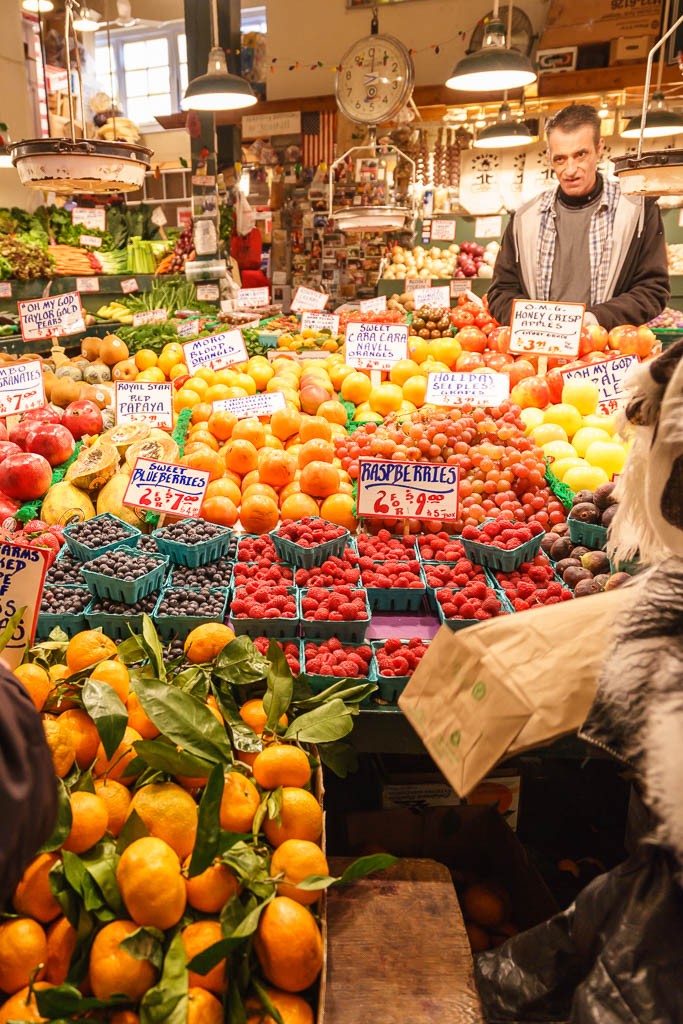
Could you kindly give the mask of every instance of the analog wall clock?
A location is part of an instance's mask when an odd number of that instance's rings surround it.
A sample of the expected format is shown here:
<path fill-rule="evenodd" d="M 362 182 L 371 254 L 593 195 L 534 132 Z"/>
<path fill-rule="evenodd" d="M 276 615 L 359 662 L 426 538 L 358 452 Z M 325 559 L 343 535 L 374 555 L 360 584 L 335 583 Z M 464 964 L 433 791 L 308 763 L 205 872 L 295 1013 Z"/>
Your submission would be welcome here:
<path fill-rule="evenodd" d="M 359 40 L 350 47 L 341 60 L 340 69 L 336 74 L 335 87 L 337 104 L 341 112 L 351 121 L 366 125 L 378 124 L 392 119 L 407 102 L 412 94 L 414 79 L 413 63 L 407 48 L 398 40 L 388 35 L 374 34 Z"/>

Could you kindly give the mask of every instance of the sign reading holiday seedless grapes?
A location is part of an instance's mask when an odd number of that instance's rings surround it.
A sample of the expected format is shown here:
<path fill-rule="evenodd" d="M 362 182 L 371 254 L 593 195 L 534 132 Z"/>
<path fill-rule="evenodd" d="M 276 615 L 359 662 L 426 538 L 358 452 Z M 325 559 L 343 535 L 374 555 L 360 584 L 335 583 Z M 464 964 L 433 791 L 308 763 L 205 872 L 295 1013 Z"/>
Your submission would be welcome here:
<path fill-rule="evenodd" d="M 173 426 L 173 387 L 171 383 L 127 381 L 117 381 L 115 385 L 115 423 L 130 422 L 145 422 L 151 426 L 170 430 Z"/>
<path fill-rule="evenodd" d="M 13 415 L 44 406 L 46 402 L 41 362 L 36 360 L 0 366 L 0 418 Z"/>
<path fill-rule="evenodd" d="M 361 458 L 359 462 L 357 509 L 359 516 L 397 518 L 401 519 L 412 518 L 444 521 L 458 519 L 459 470 L 457 466 L 419 462 L 397 462 L 383 459 Z"/>
<path fill-rule="evenodd" d="M 396 362 L 408 358 L 408 333 L 409 329 L 407 325 L 366 323 L 349 323 L 346 328 L 345 353 L 345 360 L 348 365 L 358 369 L 367 369 L 373 371 L 389 371 Z"/>
<path fill-rule="evenodd" d="M 179 516 L 194 517 L 199 515 L 209 481 L 210 476 L 209 472 L 179 465 L 142 458 L 138 458 L 135 463 L 130 480 L 123 497 L 123 502 L 125 506 Z"/>
<path fill-rule="evenodd" d="M 522 299 L 513 301 L 510 349 L 512 353 L 519 353 L 566 357 L 578 355 L 585 305 L 581 303 L 556 303 Z"/>
<path fill-rule="evenodd" d="M 22 336 L 25 341 L 45 340 L 55 336 L 67 336 L 85 331 L 82 303 L 79 292 L 75 291 L 40 299 L 35 299 L 18 302 L 18 307 Z"/>
<path fill-rule="evenodd" d="M 286 407 L 285 395 L 280 392 L 264 392 L 237 398 L 220 400 L 211 403 L 214 410 L 227 410 L 240 419 L 251 417 L 271 416 L 275 412 Z"/>
<path fill-rule="evenodd" d="M 248 357 L 243 336 L 239 329 L 233 329 L 218 334 L 196 339 L 183 344 L 183 348 L 188 371 L 191 375 L 199 368 L 203 366 L 216 370 L 223 369 L 242 362 L 246 362 Z"/>
<path fill-rule="evenodd" d="M 606 414 L 614 412 L 627 401 L 627 397 L 624 387 L 625 378 L 634 365 L 637 365 L 640 361 L 637 355 L 623 355 L 595 362 L 581 367 L 562 371 L 565 380 L 587 380 L 597 384 L 599 392 L 599 411 Z"/>
<path fill-rule="evenodd" d="M 3 660 L 14 670 L 21 662 L 27 647 L 33 644 L 47 566 L 48 550 L 28 547 L 18 544 L 0 544 L 0 632 L 4 630 L 12 616 L 22 608 L 26 609 L 2 654 Z"/>
<path fill-rule="evenodd" d="M 486 407 L 495 407 L 509 397 L 510 389 L 510 377 L 506 374 L 490 372 L 471 372 L 465 373 L 455 372 L 428 373 L 425 403 L 440 406 L 453 407 L 463 405 Z"/>
<path fill-rule="evenodd" d="M 291 310 L 296 312 L 308 310 L 313 311 L 320 311 L 324 309 L 329 299 L 329 295 L 301 286 L 297 290 L 291 304 Z"/>

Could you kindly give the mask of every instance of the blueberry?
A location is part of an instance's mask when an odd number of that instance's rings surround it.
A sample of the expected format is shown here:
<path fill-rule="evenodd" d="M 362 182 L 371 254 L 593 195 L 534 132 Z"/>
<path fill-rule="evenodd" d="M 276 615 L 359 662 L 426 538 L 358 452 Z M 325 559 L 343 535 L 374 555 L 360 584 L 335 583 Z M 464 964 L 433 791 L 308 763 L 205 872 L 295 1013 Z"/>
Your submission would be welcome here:
<path fill-rule="evenodd" d="M 82 612 L 90 600 L 91 596 L 88 590 L 82 588 L 46 585 L 43 591 L 40 608 L 40 613 L 60 614 L 64 613 L 71 614 L 78 614 Z"/>

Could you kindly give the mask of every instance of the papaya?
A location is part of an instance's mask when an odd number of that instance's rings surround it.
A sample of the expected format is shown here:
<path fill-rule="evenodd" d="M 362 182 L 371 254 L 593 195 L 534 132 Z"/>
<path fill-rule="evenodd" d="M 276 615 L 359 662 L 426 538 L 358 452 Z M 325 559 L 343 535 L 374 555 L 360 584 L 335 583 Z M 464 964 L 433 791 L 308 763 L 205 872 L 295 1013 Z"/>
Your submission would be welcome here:
<path fill-rule="evenodd" d="M 129 467 L 133 468 L 138 457 L 156 461 L 177 462 L 179 455 L 179 448 L 175 441 L 168 435 L 153 429 L 147 439 L 136 442 L 127 449 L 125 456 L 125 460 Z M 161 434 L 161 437 L 154 437 L 155 433 Z"/>
<path fill-rule="evenodd" d="M 99 490 L 116 472 L 119 462 L 118 452 L 113 445 L 104 443 L 82 448 L 76 459 L 67 470 L 65 479 L 81 489 L 91 494 Z"/>
<path fill-rule="evenodd" d="M 140 528 L 140 518 L 135 510 L 122 504 L 122 500 L 127 487 L 130 482 L 130 475 L 122 472 L 117 472 L 104 486 L 100 491 L 97 498 L 97 514 L 110 513 L 133 526 Z"/>
<path fill-rule="evenodd" d="M 130 423 L 124 422 L 107 431 L 103 432 L 96 443 L 109 443 L 114 445 L 117 449 L 122 458 L 128 449 L 133 443 L 147 439 L 149 437 L 151 429 L 148 424 L 142 423 Z"/>
<path fill-rule="evenodd" d="M 102 340 L 100 345 L 99 356 L 107 365 L 112 366 L 129 358 L 129 350 L 126 344 L 116 334 L 107 334 Z"/>
<path fill-rule="evenodd" d="M 87 494 L 70 482 L 64 480 L 50 486 L 41 506 L 40 518 L 50 525 L 59 524 L 64 526 L 95 517 L 95 507 Z"/>

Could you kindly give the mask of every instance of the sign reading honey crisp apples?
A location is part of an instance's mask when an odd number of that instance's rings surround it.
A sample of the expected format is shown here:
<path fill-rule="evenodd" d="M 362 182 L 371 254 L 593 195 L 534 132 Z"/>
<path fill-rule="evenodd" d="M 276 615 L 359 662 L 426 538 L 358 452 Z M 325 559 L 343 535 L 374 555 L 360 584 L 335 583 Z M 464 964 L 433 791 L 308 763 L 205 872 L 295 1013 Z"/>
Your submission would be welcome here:
<path fill-rule="evenodd" d="M 513 301 L 510 349 L 512 353 L 519 353 L 566 357 L 574 356 L 578 354 L 585 307 L 583 303 L 556 303 L 522 299 Z"/>

